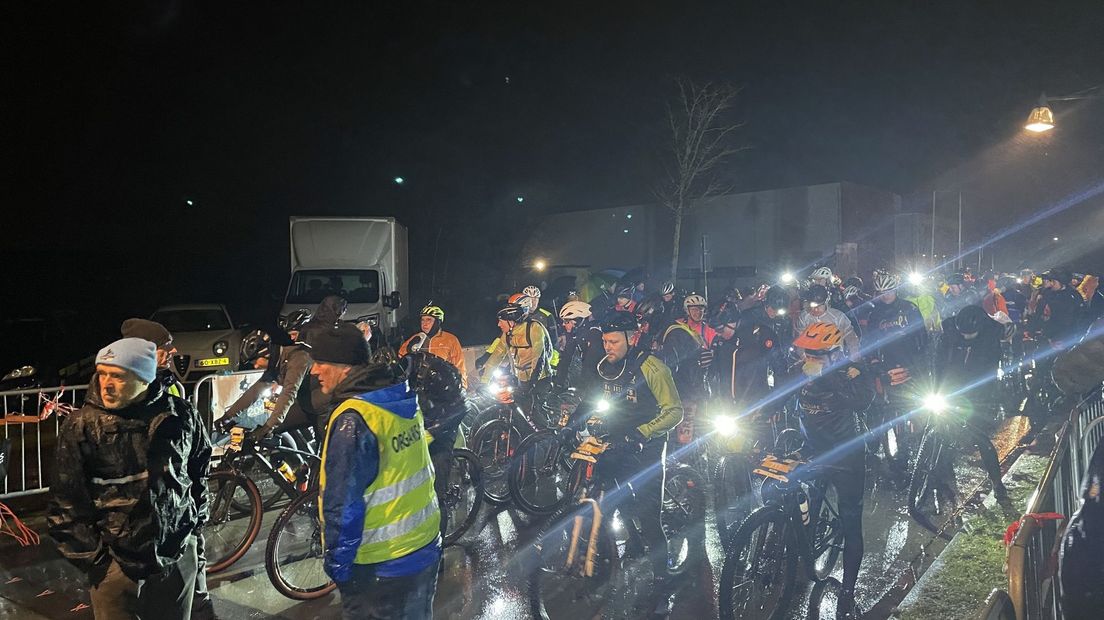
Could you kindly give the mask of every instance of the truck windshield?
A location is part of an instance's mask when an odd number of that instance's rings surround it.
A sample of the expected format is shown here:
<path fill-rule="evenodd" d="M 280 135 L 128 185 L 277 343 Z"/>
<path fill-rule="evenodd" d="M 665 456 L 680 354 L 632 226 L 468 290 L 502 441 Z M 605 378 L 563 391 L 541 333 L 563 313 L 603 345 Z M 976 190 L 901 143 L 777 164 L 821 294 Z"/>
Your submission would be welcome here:
<path fill-rule="evenodd" d="M 316 304 L 329 295 L 340 295 L 349 303 L 375 303 L 379 301 L 380 295 L 379 273 L 375 270 L 300 270 L 294 274 L 287 296 L 286 304 Z"/>
<path fill-rule="evenodd" d="M 161 323 L 170 332 L 184 332 L 219 331 L 232 329 L 225 313 L 220 309 L 212 308 L 210 309 L 182 309 L 160 310 L 153 315 L 152 320 Z"/>

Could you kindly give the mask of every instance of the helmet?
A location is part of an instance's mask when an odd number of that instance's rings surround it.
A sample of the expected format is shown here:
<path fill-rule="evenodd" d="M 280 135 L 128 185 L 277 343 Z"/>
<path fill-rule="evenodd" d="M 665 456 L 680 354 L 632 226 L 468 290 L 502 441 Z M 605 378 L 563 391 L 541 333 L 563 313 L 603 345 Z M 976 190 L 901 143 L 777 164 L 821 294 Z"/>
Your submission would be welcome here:
<path fill-rule="evenodd" d="M 631 287 L 624 287 L 617 290 L 616 297 L 619 298 L 632 299 L 634 289 Z"/>
<path fill-rule="evenodd" d="M 946 283 L 949 285 L 960 285 L 960 286 L 965 284 L 965 276 L 961 273 L 954 273 L 947 277 Z"/>
<path fill-rule="evenodd" d="M 710 326 L 717 329 L 729 324 L 735 323 L 739 320 L 740 314 L 739 310 L 732 304 L 726 304 L 717 311 L 710 321 Z"/>
<path fill-rule="evenodd" d="M 707 306 L 707 301 L 704 297 L 695 293 L 692 293 L 686 297 L 683 302 L 684 310 L 694 306 L 703 307 Z"/>
<path fill-rule="evenodd" d="M 461 376 L 457 368 L 447 361 L 426 351 L 418 351 L 407 355 L 403 358 L 403 362 L 409 369 L 408 377 L 412 388 L 422 397 L 431 401 L 433 405 L 448 405 L 463 402 L 465 395 Z"/>
<path fill-rule="evenodd" d="M 1050 280 L 1057 281 L 1064 285 L 1069 285 L 1072 278 L 1069 272 L 1059 269 L 1050 269 L 1041 274 L 1041 278 L 1044 282 Z"/>
<path fill-rule="evenodd" d="M 517 303 L 510 303 L 498 311 L 497 315 L 498 319 L 514 322 L 518 322 L 523 320 L 527 314 L 527 309 Z"/>
<path fill-rule="evenodd" d="M 615 312 L 602 323 L 601 328 L 602 333 L 623 332 L 632 332 L 638 330 L 639 326 L 635 316 L 628 312 Z"/>
<path fill-rule="evenodd" d="M 785 308 L 789 306 L 789 295 L 784 288 L 777 286 L 772 286 L 767 291 L 764 297 L 764 305 L 772 308 L 779 309 Z"/>
<path fill-rule="evenodd" d="M 289 332 L 296 331 L 301 331 L 304 325 L 311 320 L 312 316 L 311 311 L 304 309 L 299 309 L 289 314 L 286 318 L 284 324 L 285 331 Z"/>
<path fill-rule="evenodd" d="M 825 286 L 818 284 L 812 284 L 803 295 L 803 300 L 811 304 L 822 305 L 826 304 L 829 296 L 828 290 Z"/>
<path fill-rule="evenodd" d="M 520 304 L 524 300 L 526 296 L 522 293 L 514 293 L 508 298 L 507 303 L 512 304 Z"/>
<path fill-rule="evenodd" d="M 862 294 L 860 288 L 853 285 L 847 286 L 844 290 L 844 298 L 849 299 L 854 297 L 858 297 Z"/>
<path fill-rule="evenodd" d="M 953 320 L 955 329 L 962 335 L 970 335 L 977 334 L 980 330 L 984 321 L 988 316 L 983 309 L 979 306 L 970 305 L 965 307 L 954 316 Z"/>
<path fill-rule="evenodd" d="M 813 271 L 810 275 L 810 279 L 820 279 L 831 280 L 833 276 L 832 270 L 827 267 L 819 267 Z"/>
<path fill-rule="evenodd" d="M 445 318 L 443 309 L 438 306 L 434 305 L 431 302 L 420 310 L 420 316 L 429 316 L 434 318 L 443 323 Z"/>
<path fill-rule="evenodd" d="M 538 287 L 533 285 L 529 285 L 522 290 L 522 294 L 527 297 L 538 299 L 541 297 L 541 291 Z"/>
<path fill-rule="evenodd" d="M 641 322 L 648 322 L 650 319 L 659 309 L 657 302 L 650 299 L 646 299 L 636 306 L 635 313 Z"/>
<path fill-rule="evenodd" d="M 673 281 L 665 281 L 662 286 L 660 294 L 663 296 L 674 293 L 675 285 Z"/>
<path fill-rule="evenodd" d="M 852 276 L 843 281 L 843 285 L 846 287 L 853 286 L 857 288 L 861 291 L 863 287 L 863 281 L 860 277 L 856 276 Z"/>
<path fill-rule="evenodd" d="M 875 292 L 882 292 L 891 290 L 897 288 L 900 284 L 900 277 L 896 274 L 886 271 L 878 271 L 874 274 L 873 285 Z"/>
<path fill-rule="evenodd" d="M 508 304 L 514 304 L 520 306 L 527 314 L 535 308 L 537 300 L 522 293 L 516 293 L 508 298 Z"/>
<path fill-rule="evenodd" d="M 808 326 L 794 341 L 793 346 L 814 351 L 828 351 L 839 347 L 842 340 L 842 335 L 838 327 L 830 323 L 814 323 Z"/>
<path fill-rule="evenodd" d="M 580 301 L 568 301 L 561 309 L 559 315 L 562 320 L 583 319 L 590 317 L 592 314 L 592 310 L 590 304 Z"/>

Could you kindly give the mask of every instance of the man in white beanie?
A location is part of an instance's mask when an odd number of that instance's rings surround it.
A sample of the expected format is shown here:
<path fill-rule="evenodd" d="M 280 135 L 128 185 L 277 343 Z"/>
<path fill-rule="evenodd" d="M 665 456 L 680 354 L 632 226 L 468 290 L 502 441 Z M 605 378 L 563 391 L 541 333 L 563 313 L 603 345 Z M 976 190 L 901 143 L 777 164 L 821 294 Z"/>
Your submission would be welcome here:
<path fill-rule="evenodd" d="M 212 448 L 206 431 L 187 401 L 167 393 L 157 378 L 156 345 L 141 338 L 123 338 L 103 348 L 96 357 L 96 369 L 82 408 L 65 419 L 59 433 L 49 518 L 50 532 L 63 556 L 87 574 L 95 619 L 128 619 L 189 620 L 197 568 L 196 534 L 207 517 L 206 480 Z"/>

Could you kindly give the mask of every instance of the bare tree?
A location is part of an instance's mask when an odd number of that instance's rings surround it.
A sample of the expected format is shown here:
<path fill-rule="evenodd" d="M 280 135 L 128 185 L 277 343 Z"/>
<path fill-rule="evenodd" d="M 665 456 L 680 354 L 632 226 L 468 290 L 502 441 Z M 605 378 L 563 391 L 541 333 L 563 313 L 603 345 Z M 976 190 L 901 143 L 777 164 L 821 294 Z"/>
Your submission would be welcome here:
<path fill-rule="evenodd" d="M 665 159 L 666 179 L 655 191 L 658 201 L 669 209 L 674 217 L 673 250 L 671 269 L 672 278 L 676 277 L 679 258 L 679 249 L 683 219 L 696 201 L 723 193 L 730 189 L 719 167 L 732 155 L 746 148 L 735 144 L 735 132 L 743 125 L 727 119 L 739 90 L 732 85 L 707 83 L 699 86 L 683 78 L 676 81 L 678 92 L 673 101 L 667 104 L 667 116 L 670 132 L 669 154 Z"/>

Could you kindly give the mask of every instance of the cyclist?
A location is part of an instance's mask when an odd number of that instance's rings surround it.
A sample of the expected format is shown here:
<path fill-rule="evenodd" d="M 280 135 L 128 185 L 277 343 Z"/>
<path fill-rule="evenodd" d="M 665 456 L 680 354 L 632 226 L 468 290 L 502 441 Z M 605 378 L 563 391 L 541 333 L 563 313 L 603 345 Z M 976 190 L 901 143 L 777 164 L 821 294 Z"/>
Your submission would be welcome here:
<path fill-rule="evenodd" d="M 677 318 L 681 311 L 675 297 L 675 283 L 667 280 L 656 293 L 645 300 L 651 310 L 648 324 L 649 332 L 654 339 L 660 337 Z M 637 311 L 638 315 L 643 314 L 638 306 Z"/>
<path fill-rule="evenodd" d="M 631 313 L 635 312 L 637 302 L 632 299 L 635 292 L 635 287 L 624 287 L 617 292 L 615 300 L 614 311 L 627 312 Z"/>
<path fill-rule="evenodd" d="M 505 363 L 509 362 L 522 386 L 532 387 L 536 382 L 549 376 L 550 372 L 553 347 L 550 336 L 541 323 L 527 318 L 528 314 L 525 307 L 517 303 L 509 303 L 498 312 L 498 325 L 502 335 L 495 342 L 483 370 L 481 381 L 487 384 L 493 373 Z"/>
<path fill-rule="evenodd" d="M 823 266 L 814 270 L 810 275 L 809 286 L 820 285 L 829 293 L 829 303 L 834 307 L 841 303 L 842 299 L 842 291 L 837 284 L 838 280 L 829 267 Z"/>
<path fill-rule="evenodd" d="M 796 326 L 799 333 L 814 323 L 830 323 L 836 326 L 841 332 L 845 350 L 852 361 L 859 361 L 861 357 L 859 338 L 852 325 L 851 321 L 843 312 L 829 305 L 830 301 L 828 289 L 819 284 L 813 284 L 803 294 L 803 310 L 798 318 Z"/>
<path fill-rule="evenodd" d="M 900 279 L 899 275 L 886 271 L 878 271 L 874 273 L 873 286 L 877 296 L 868 317 L 868 329 L 864 336 L 863 348 L 870 353 L 877 372 L 885 374 L 889 384 L 885 390 L 885 402 L 890 408 L 890 415 L 896 417 L 911 409 L 910 403 L 900 387 L 912 376 L 919 376 L 919 371 L 925 367 L 925 356 L 927 349 L 927 334 L 922 316 L 915 305 L 897 295 Z M 889 463 L 902 476 L 908 461 L 909 447 L 907 435 L 899 434 L 897 438 L 898 456 Z"/>
<path fill-rule="evenodd" d="M 616 313 L 603 323 L 601 329 L 605 355 L 595 367 L 593 381 L 610 408 L 603 420 L 614 448 L 602 456 L 601 472 L 630 487 L 620 508 L 640 522 L 657 582 L 655 590 L 662 600 L 666 596 L 665 583 L 667 564 L 666 536 L 660 521 L 660 516 L 665 465 L 665 449 L 667 433 L 681 422 L 683 414 L 682 405 L 670 369 L 647 350 L 630 345 L 637 337 L 638 326 L 634 317 L 627 313 Z"/>
<path fill-rule="evenodd" d="M 703 296 L 693 293 L 684 299 L 683 305 L 687 316 L 676 321 L 665 330 L 661 339 L 663 361 L 674 373 L 680 393 L 684 398 L 696 401 L 703 395 L 703 373 L 712 360 L 713 353 L 710 347 L 716 334 L 715 330 L 703 321 L 708 303 Z"/>
<path fill-rule="evenodd" d="M 404 356 L 413 351 L 424 350 L 447 361 L 457 369 L 466 388 L 467 382 L 465 364 L 462 347 L 456 336 L 441 329 L 446 316 L 442 308 L 431 302 L 420 310 L 420 331 L 409 338 L 401 345 L 398 351 L 399 357 Z"/>
<path fill-rule="evenodd" d="M 946 281 L 946 290 L 943 295 L 942 304 L 942 319 L 947 320 L 954 316 L 965 306 L 976 304 L 980 305 L 980 298 L 968 283 L 965 275 L 960 272 L 949 275 Z"/>
<path fill-rule="evenodd" d="M 1081 331 L 1083 315 L 1083 299 L 1079 293 L 1068 284 L 1071 279 L 1069 272 L 1053 269 L 1042 274 L 1044 291 L 1041 299 L 1042 309 L 1040 313 L 1042 320 L 1041 329 L 1043 336 L 1054 350 L 1064 349 L 1082 335 Z"/>
<path fill-rule="evenodd" d="M 862 513 L 866 471 L 865 450 L 859 417 L 870 405 L 875 395 L 873 377 L 862 364 L 846 359 L 841 347 L 842 334 L 835 325 L 828 323 L 812 323 L 794 340 L 793 345 L 802 352 L 804 381 L 799 391 L 798 406 L 802 431 L 814 455 L 813 463 L 824 464 L 828 473 L 826 479 L 835 487 L 838 499 L 839 523 L 844 538 L 842 587 L 837 602 L 836 619 L 852 619 L 860 616 L 854 602 L 856 582 L 863 555 Z"/>
<path fill-rule="evenodd" d="M 1007 309 L 1007 313 L 1013 323 L 1018 325 L 1023 318 L 1023 314 L 1026 307 L 1027 299 L 1023 292 L 1020 289 L 1015 279 L 1009 276 L 1005 276 L 998 279 L 997 284 L 997 288 L 1001 290 Z"/>
<path fill-rule="evenodd" d="M 590 304 L 580 301 L 569 301 L 559 310 L 565 334 L 564 345 L 561 350 L 554 380 L 560 387 L 579 386 L 579 382 L 594 367 L 604 354 L 601 342 L 602 336 L 601 328 L 593 322 Z"/>
<path fill-rule="evenodd" d="M 973 410 L 982 407 L 995 412 L 997 405 L 995 394 L 996 377 L 1001 358 L 1001 340 L 1004 334 L 1003 326 L 988 316 L 982 307 L 970 305 L 964 308 L 948 322 L 939 346 L 935 364 L 937 384 L 941 393 L 947 394 L 952 393 L 961 398 L 972 398 Z M 991 442 L 979 432 L 977 444 L 983 465 L 994 484 L 994 491 L 999 500 L 1007 497 L 1007 492 L 1002 484 L 999 460 Z M 966 422 L 976 421 L 976 416 L 970 416 Z"/>
<path fill-rule="evenodd" d="M 542 323 L 554 341 L 558 341 L 560 335 L 558 323 L 556 316 L 550 311 L 540 306 L 540 301 L 542 292 L 540 288 L 534 285 L 529 285 L 524 288 L 521 293 L 522 297 L 517 302 L 525 306 L 531 318 Z"/>

